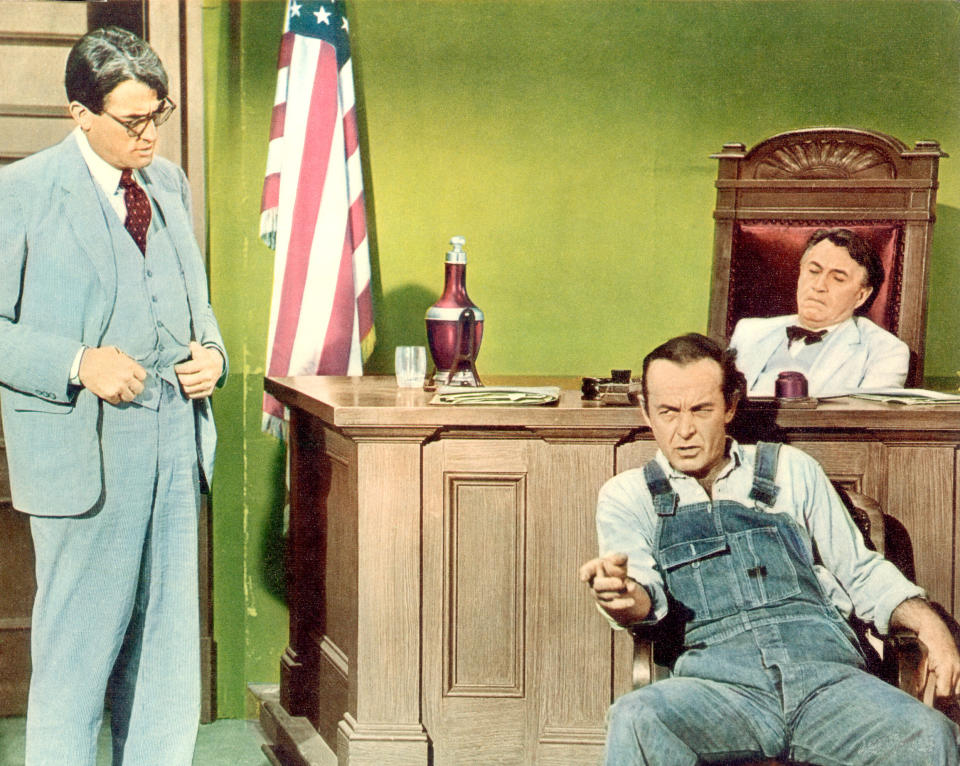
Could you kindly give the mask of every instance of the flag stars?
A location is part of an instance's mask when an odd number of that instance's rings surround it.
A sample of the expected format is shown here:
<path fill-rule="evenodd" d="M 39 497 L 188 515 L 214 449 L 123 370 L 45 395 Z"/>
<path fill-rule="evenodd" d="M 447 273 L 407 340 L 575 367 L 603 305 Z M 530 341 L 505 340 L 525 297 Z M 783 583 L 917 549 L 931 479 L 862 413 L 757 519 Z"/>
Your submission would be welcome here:
<path fill-rule="evenodd" d="M 300 11 L 302 6 L 294 0 L 290 5 L 290 17 L 292 18 L 300 16 Z"/>
<path fill-rule="evenodd" d="M 329 19 L 331 14 L 321 5 L 318 11 L 314 12 L 318 24 L 330 25 Z"/>
<path fill-rule="evenodd" d="M 349 32 L 348 21 L 347 23 L 347 19 L 344 15 L 344 17 L 342 17 L 342 22 L 341 27 L 345 32 Z"/>

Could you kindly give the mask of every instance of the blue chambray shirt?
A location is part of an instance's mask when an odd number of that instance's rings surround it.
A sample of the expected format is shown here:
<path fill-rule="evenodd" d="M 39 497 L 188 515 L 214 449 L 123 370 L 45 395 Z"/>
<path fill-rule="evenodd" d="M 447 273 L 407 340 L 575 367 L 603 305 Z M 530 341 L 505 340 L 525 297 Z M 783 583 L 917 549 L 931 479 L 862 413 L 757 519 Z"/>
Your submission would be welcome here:
<path fill-rule="evenodd" d="M 675 470 L 659 449 L 655 457 L 678 496 L 679 506 L 727 499 L 765 512 L 785 514 L 794 521 L 811 557 L 814 541 L 823 565 L 814 566 L 817 577 L 833 604 L 847 618 L 853 611 L 862 620 L 873 623 L 882 635 L 888 632 L 891 612 L 906 599 L 925 595 L 923 590 L 905 578 L 893 564 L 865 546 L 863 538 L 818 462 L 804 452 L 785 444 L 780 448 L 776 478 L 779 492 L 773 508 L 749 499 L 753 479 L 755 447 L 728 439 L 728 462 L 714 482 L 712 499 L 695 478 Z M 628 555 L 628 575 L 647 588 L 654 606 L 647 624 L 659 621 L 667 612 L 663 578 L 653 557 L 657 519 L 642 468 L 624 471 L 606 482 L 599 493 L 596 519 L 600 554 L 619 552 Z"/>

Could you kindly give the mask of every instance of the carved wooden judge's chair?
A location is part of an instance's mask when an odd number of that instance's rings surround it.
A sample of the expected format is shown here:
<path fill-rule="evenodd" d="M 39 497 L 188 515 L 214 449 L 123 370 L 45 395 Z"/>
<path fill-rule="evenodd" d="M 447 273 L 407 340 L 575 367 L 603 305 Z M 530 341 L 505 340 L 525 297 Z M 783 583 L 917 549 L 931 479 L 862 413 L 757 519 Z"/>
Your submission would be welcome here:
<path fill-rule="evenodd" d="M 854 624 L 872 664 L 871 670 L 885 680 L 930 705 L 934 704 L 935 677 L 927 670 L 926 649 L 913 632 L 904 630 L 894 631 L 882 639 L 863 625 Z M 912 548 L 905 532 L 894 519 L 886 516 L 877 502 L 868 496 L 837 486 L 838 491 L 853 519 L 862 533 L 868 548 L 886 556 L 909 578 L 913 580 L 913 563 Z M 675 644 L 680 636 L 671 625 L 634 629 L 634 648 L 633 681 L 636 688 L 668 676 L 670 672 L 665 664 L 671 662 L 679 649 Z M 792 762 L 773 760 L 738 762 L 739 766 L 803 766 Z"/>
<path fill-rule="evenodd" d="M 715 218 L 714 254 L 708 335 L 725 345 L 740 317 L 788 315 L 796 312 L 795 294 L 800 260 L 807 238 L 818 228 L 849 227 L 873 243 L 884 264 L 886 279 L 866 316 L 904 341 L 912 352 L 907 385 L 920 385 L 922 380 L 926 313 L 926 287 L 931 239 L 934 222 L 939 158 L 946 156 L 935 141 L 918 141 L 912 149 L 896 138 L 877 132 L 843 128 L 811 128 L 775 135 L 747 151 L 742 143 L 727 144 L 714 157 L 719 161 Z"/>

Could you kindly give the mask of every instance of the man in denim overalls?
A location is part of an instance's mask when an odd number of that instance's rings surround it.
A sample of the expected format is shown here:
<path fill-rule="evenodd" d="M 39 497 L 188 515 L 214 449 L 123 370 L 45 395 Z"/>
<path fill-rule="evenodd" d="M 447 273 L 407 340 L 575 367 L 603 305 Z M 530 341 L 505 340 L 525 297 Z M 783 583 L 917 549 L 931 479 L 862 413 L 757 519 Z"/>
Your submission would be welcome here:
<path fill-rule="evenodd" d="M 579 573 L 616 627 L 657 623 L 670 614 L 683 628 L 682 646 L 671 677 L 624 695 L 610 709 L 606 764 L 654 764 L 678 766 L 778 757 L 810 764 L 952 766 L 958 763 L 958 728 L 948 718 L 865 671 L 865 659 L 846 618 L 852 611 L 884 633 L 892 626 L 914 629 L 929 649 L 929 666 L 936 674 L 939 697 L 960 694 L 960 656 L 947 627 L 923 599 L 923 593 L 886 560 L 868 549 L 820 466 L 806 454 L 782 444 L 739 445 L 725 434 L 745 385 L 731 354 L 700 334 L 671 339 L 648 355 L 643 366 L 644 415 L 661 450 L 644 468 L 622 472 L 603 487 L 598 502 L 597 520 L 600 551 L 618 551 L 586 563 Z"/>

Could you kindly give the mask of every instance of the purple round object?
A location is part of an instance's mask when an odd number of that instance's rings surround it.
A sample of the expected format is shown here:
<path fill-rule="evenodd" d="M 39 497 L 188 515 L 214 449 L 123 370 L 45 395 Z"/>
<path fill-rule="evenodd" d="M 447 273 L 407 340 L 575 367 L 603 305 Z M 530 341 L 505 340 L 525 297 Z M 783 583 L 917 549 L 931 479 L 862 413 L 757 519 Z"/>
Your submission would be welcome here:
<path fill-rule="evenodd" d="M 806 398 L 808 394 L 807 380 L 801 372 L 795 371 L 784 371 L 779 374 L 775 384 L 775 397 L 780 398 L 789 399 Z"/>

